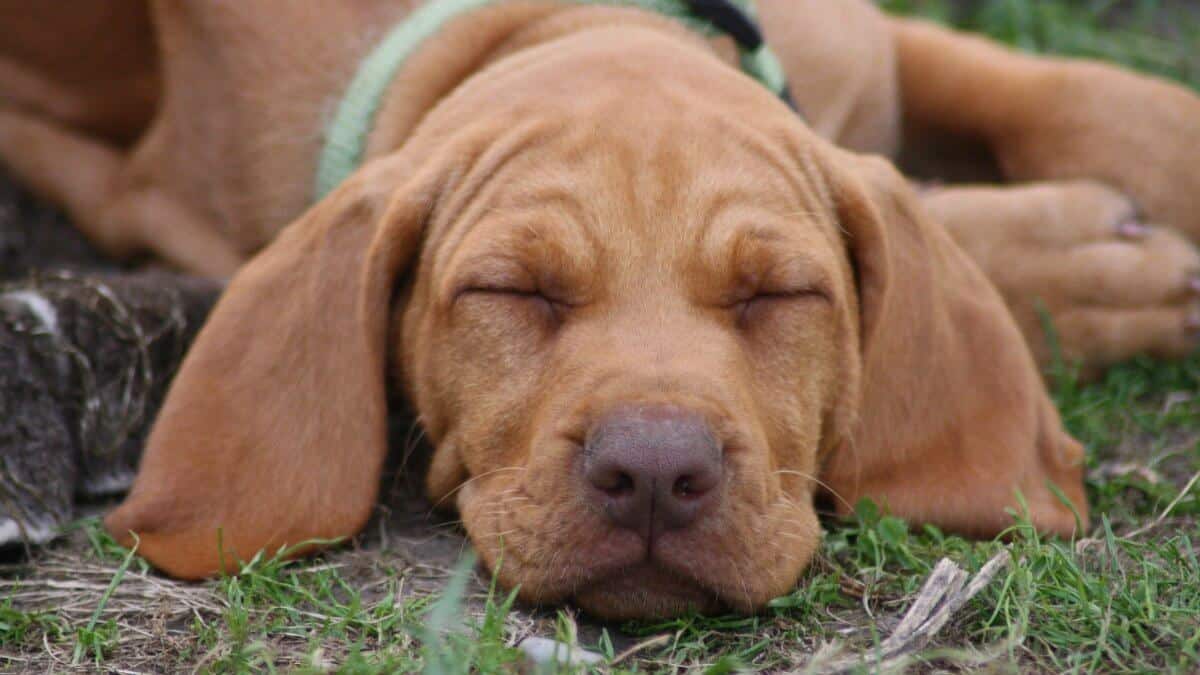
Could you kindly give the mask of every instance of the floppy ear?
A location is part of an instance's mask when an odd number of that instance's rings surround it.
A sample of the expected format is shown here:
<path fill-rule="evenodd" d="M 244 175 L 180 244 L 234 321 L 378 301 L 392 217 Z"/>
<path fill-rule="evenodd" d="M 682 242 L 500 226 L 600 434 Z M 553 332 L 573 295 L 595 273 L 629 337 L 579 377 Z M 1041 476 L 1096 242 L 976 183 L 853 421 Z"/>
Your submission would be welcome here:
<path fill-rule="evenodd" d="M 862 378 L 859 411 L 848 438 L 825 460 L 822 479 L 840 495 L 839 509 L 868 496 L 901 517 L 967 535 L 992 536 L 1014 523 L 1006 509 L 1019 509 L 1018 492 L 1023 496 L 1033 524 L 1040 530 L 1068 536 L 1076 529 L 1075 511 L 1086 525 L 1086 501 L 1082 485 L 1083 453 L 1079 443 L 1066 434 L 1023 339 L 997 291 L 942 227 L 928 220 L 904 178 L 886 161 L 835 151 L 827 163 L 830 189 L 856 272 L 860 301 Z M 1054 494 L 1058 491 L 1071 501 L 1070 507 Z"/>
<path fill-rule="evenodd" d="M 412 175 L 401 156 L 392 156 L 366 166 L 287 229 L 236 275 L 185 359 L 154 426 L 131 494 L 104 522 L 111 533 L 127 546 L 136 532 L 140 553 L 172 576 L 194 579 L 236 567 L 262 549 L 273 554 L 280 546 L 355 534 L 372 511 L 386 449 L 385 346 L 393 284 L 418 247 L 432 198 L 434 176 Z"/>

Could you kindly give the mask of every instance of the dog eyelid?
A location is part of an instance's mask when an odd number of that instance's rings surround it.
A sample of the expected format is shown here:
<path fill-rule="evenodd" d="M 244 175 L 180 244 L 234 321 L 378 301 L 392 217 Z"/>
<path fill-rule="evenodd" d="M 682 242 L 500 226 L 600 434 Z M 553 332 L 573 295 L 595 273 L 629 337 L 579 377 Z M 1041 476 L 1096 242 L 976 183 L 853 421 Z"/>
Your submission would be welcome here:
<path fill-rule="evenodd" d="M 781 308 L 791 305 L 813 300 L 826 304 L 831 304 L 830 296 L 823 290 L 813 287 L 807 287 L 795 290 L 777 291 L 757 291 L 732 304 L 730 308 L 734 315 L 739 329 L 746 329 L 755 324 L 757 314 L 774 306 Z"/>
<path fill-rule="evenodd" d="M 816 286 L 785 290 L 760 290 L 750 297 L 749 300 L 781 300 L 805 298 L 820 299 L 828 301 L 830 298 L 828 292 L 821 288 Z"/>
<path fill-rule="evenodd" d="M 540 273 L 523 264 L 513 265 L 506 261 L 482 260 L 470 264 L 471 271 L 457 279 L 451 286 L 452 291 L 447 296 L 452 306 L 461 298 L 470 294 L 518 297 L 541 299 L 557 308 L 570 308 L 580 304 L 581 299 L 559 284 L 554 277 Z"/>
<path fill-rule="evenodd" d="M 831 303 L 834 296 L 830 289 L 830 284 L 826 275 L 814 269 L 812 265 L 802 260 L 790 260 L 767 269 L 765 273 L 759 272 L 749 273 L 744 276 L 730 300 L 731 306 L 755 300 L 821 299 Z"/>
<path fill-rule="evenodd" d="M 461 298 L 473 295 L 480 296 L 492 296 L 500 298 L 506 297 L 518 300 L 524 300 L 541 302 L 553 313 L 556 319 L 561 320 L 563 312 L 572 308 L 573 304 L 548 293 L 533 285 L 485 284 L 466 284 L 459 288 L 453 295 L 451 304 L 456 303 Z"/>
<path fill-rule="evenodd" d="M 827 291 L 817 286 L 806 286 L 793 289 L 774 290 L 764 289 L 756 290 L 741 297 L 732 302 L 729 306 L 737 308 L 742 307 L 754 302 L 771 301 L 809 300 L 810 299 L 831 302 L 831 296 Z"/>
<path fill-rule="evenodd" d="M 473 293 L 483 293 L 521 295 L 531 295 L 539 292 L 539 286 L 535 276 L 520 268 L 511 268 L 507 266 L 497 266 L 491 261 L 470 264 L 474 271 L 459 278 L 453 286 L 453 291 L 449 297 L 454 301 L 465 295 Z"/>
<path fill-rule="evenodd" d="M 469 284 L 456 293 L 453 299 L 452 304 L 465 297 L 475 296 L 484 298 L 489 297 L 494 298 L 498 301 L 506 299 L 510 301 L 525 304 L 533 308 L 547 320 L 547 326 L 556 330 L 565 321 L 567 312 L 573 307 L 568 303 L 560 301 L 536 288 L 532 288 L 485 285 L 469 286 Z"/>
<path fill-rule="evenodd" d="M 483 284 L 473 283 L 463 285 L 456 289 L 452 297 L 455 302 L 462 297 L 470 295 L 492 295 L 525 296 L 531 297 L 543 295 L 535 286 L 500 284 Z"/>

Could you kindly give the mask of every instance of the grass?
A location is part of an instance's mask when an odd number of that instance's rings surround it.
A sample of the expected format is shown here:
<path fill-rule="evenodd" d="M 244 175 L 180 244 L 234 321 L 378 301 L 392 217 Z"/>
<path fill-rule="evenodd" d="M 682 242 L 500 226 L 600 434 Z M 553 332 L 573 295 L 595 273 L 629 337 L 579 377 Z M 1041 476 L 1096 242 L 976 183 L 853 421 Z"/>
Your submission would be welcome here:
<path fill-rule="evenodd" d="M 581 644 L 604 656 L 612 672 L 783 670 L 814 664 L 812 655 L 837 647 L 869 655 L 888 634 L 938 560 L 947 556 L 972 572 L 1004 547 L 1016 562 L 965 606 L 911 664 L 918 669 L 985 667 L 992 671 L 1081 672 L 1194 672 L 1200 669 L 1200 490 L 1195 488 L 1200 471 L 1200 358 L 1170 364 L 1139 360 L 1114 369 L 1100 382 L 1081 386 L 1064 367 L 1053 374 L 1053 392 L 1068 427 L 1088 448 L 1088 493 L 1096 515 L 1086 538 L 1071 542 L 1042 539 L 1018 518 L 1006 542 L 973 542 L 928 528 L 912 530 L 865 502 L 848 522 L 825 522 L 828 534 L 817 561 L 794 590 L 759 616 L 685 617 L 670 621 L 597 626 L 568 610 L 530 611 L 476 577 L 470 564 L 453 566 L 463 545 L 455 533 L 436 527 L 400 535 L 369 536 L 366 544 L 297 564 L 260 556 L 240 575 L 202 584 L 178 584 L 158 577 L 108 538 L 93 519 L 82 521 L 64 544 L 36 554 L 34 566 L 13 568 L 0 581 L 0 671 L 77 670 L 241 672 L 277 671 L 369 673 L 392 672 L 515 672 L 521 662 L 516 640 L 533 634 Z M 888 9 L 949 20 L 1030 50 L 1103 57 L 1200 86 L 1200 16 L 1185 3 L 887 0 Z"/>
<path fill-rule="evenodd" d="M 982 33 L 1027 51 L 1104 59 L 1195 85 L 1200 85 L 1200 51 L 1196 47 L 1200 40 L 1200 7 L 1185 0 L 880 0 L 879 4 L 893 12 L 923 16 Z"/>

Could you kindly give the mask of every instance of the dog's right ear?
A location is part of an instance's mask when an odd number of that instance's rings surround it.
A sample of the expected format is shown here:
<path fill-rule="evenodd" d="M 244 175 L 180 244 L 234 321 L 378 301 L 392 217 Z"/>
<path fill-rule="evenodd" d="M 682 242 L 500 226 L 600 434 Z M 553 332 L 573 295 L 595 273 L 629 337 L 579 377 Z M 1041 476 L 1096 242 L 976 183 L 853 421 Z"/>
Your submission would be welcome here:
<path fill-rule="evenodd" d="M 106 528 L 123 544 L 131 545 L 136 534 L 141 554 L 174 577 L 197 578 L 232 570 L 261 550 L 271 554 L 283 546 L 353 535 L 371 514 L 386 450 L 386 342 L 393 285 L 419 249 L 424 228 L 438 193 L 441 173 L 425 164 L 419 172 L 401 153 L 368 164 L 292 225 L 236 275 L 184 361 L 152 431 L 133 489 L 122 505 L 105 519 Z"/>

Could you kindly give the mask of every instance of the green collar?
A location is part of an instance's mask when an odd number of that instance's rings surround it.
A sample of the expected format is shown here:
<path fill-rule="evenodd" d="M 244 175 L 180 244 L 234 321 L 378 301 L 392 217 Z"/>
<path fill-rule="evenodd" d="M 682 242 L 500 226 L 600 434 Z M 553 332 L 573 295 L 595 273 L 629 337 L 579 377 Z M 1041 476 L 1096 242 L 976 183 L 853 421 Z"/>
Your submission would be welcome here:
<path fill-rule="evenodd" d="M 430 0 L 393 29 L 364 60 L 343 96 L 327 129 L 316 176 L 315 197 L 318 201 L 328 194 L 359 167 L 365 152 L 366 140 L 385 93 L 403 63 L 428 39 L 434 35 L 447 23 L 460 15 L 495 3 L 501 0 Z M 638 7 L 678 20 L 705 36 L 711 36 L 726 32 L 716 27 L 718 22 L 702 16 L 699 6 L 713 4 L 694 0 L 565 0 L 579 4 L 602 4 Z M 789 102 L 785 75 L 779 61 L 759 36 L 757 40 L 737 39 L 743 71 Z M 748 16 L 753 17 L 752 0 L 728 0 Z"/>

